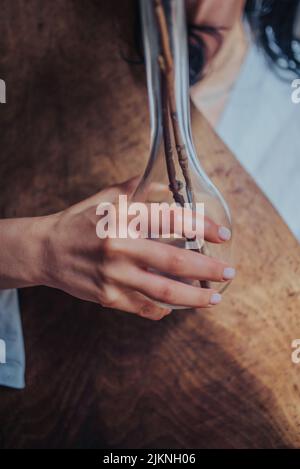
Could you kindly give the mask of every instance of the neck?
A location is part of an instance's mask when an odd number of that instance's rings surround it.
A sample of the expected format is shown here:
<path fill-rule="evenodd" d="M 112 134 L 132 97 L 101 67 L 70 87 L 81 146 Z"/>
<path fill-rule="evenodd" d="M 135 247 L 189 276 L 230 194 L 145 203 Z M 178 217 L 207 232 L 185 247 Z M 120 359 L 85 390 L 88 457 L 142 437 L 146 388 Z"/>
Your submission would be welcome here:
<path fill-rule="evenodd" d="M 194 85 L 191 89 L 191 98 L 195 105 L 206 117 L 213 126 L 216 126 L 226 104 L 233 86 L 245 57 L 248 45 L 246 36 L 243 25 L 241 20 L 238 20 L 226 37 L 218 53 L 208 66 L 204 78 L 199 82 Z"/>

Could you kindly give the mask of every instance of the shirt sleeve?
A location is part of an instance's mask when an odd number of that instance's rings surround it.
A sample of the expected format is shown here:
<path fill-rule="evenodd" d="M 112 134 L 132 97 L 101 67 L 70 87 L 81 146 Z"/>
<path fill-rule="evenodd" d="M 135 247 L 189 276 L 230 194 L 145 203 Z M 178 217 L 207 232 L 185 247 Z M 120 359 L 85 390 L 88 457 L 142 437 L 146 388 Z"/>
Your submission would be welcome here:
<path fill-rule="evenodd" d="M 20 389 L 25 388 L 25 381 L 24 377 L 25 373 L 25 358 L 24 345 L 17 289 L 11 289 L 9 290 L 0 290 L 0 385 Z"/>

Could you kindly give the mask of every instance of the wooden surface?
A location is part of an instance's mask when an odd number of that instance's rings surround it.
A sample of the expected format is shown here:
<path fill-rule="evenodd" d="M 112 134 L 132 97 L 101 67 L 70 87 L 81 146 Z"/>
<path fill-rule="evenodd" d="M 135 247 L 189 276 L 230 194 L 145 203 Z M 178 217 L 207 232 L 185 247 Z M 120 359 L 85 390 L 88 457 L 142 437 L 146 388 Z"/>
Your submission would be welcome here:
<path fill-rule="evenodd" d="M 300 367 L 291 363 L 291 340 L 300 337 L 299 265 L 300 260 L 299 246 L 270 204 L 198 113 L 194 118 L 195 134 L 199 157 L 231 206 L 235 223 L 235 249 L 239 275 L 224 296 L 223 304 L 211 310 L 179 311 L 156 323 L 80 301 L 60 292 L 41 287 L 23 290 L 20 295 L 27 356 L 27 388 L 23 391 L 0 389 L 0 447 L 6 447 L 215 448 L 300 447 Z M 13 2 L 3 1 L 0 23 L 0 77 L 7 81 L 7 105 L 0 107 L 1 155 L 1 216 L 25 216 L 43 214 L 58 210 L 112 182 L 125 179 L 143 168 L 147 157 L 148 137 L 147 99 L 141 68 L 129 65 L 120 58 L 109 8 L 123 10 L 127 2 L 63 1 L 57 2 L 32 0 Z"/>

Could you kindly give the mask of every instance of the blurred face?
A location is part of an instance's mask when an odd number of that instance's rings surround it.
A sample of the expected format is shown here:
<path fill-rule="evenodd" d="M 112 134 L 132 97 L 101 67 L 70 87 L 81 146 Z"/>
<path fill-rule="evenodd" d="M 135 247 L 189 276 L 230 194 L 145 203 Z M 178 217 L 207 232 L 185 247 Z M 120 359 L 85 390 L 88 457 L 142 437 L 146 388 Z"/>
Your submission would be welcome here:
<path fill-rule="evenodd" d="M 224 42 L 227 36 L 235 25 L 241 18 L 244 8 L 246 0 L 186 0 L 188 21 L 193 24 L 197 24 L 208 25 L 220 30 Z M 202 36 L 206 42 L 207 52 L 207 61 L 211 60 L 215 55 L 218 49 L 218 45 L 213 37 L 202 32 Z"/>

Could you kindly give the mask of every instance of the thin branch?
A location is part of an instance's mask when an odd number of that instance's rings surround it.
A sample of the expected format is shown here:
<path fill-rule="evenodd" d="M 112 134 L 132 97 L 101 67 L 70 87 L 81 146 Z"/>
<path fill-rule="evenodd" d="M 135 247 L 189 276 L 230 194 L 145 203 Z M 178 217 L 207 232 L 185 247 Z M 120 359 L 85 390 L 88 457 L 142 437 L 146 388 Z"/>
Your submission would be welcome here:
<path fill-rule="evenodd" d="M 170 134 L 169 115 L 168 101 L 167 96 L 165 75 L 162 72 L 161 79 L 161 94 L 162 108 L 163 130 L 164 149 L 165 153 L 167 170 L 168 171 L 169 187 L 172 192 L 173 196 L 175 202 L 184 207 L 184 197 L 180 194 L 181 184 L 176 178 L 176 171 L 174 163 L 172 143 Z"/>
<path fill-rule="evenodd" d="M 178 157 L 178 161 L 182 171 L 186 186 L 187 194 L 192 195 L 192 185 L 188 167 L 188 160 L 185 148 L 181 138 L 180 129 L 178 123 L 178 117 L 174 87 L 175 78 L 174 71 L 174 67 L 166 17 L 161 0 L 154 0 L 155 6 L 155 11 L 158 23 L 161 38 L 162 56 L 160 57 L 160 61 L 164 65 L 160 67 L 166 78 L 167 91 L 169 102 L 170 112 L 173 129 L 175 144 Z"/>
<path fill-rule="evenodd" d="M 169 187 L 172 192 L 175 201 L 184 207 L 184 198 L 180 192 L 181 186 L 176 177 L 176 172 L 173 155 L 172 141 L 170 133 L 169 114 L 171 118 L 175 145 L 179 164 L 185 181 L 187 197 L 190 203 L 193 199 L 193 195 L 192 184 L 189 172 L 187 154 L 183 143 L 181 137 L 180 129 L 178 123 L 178 117 L 174 87 L 175 80 L 174 67 L 167 23 L 161 0 L 154 0 L 155 12 L 157 19 L 160 34 L 162 53 L 158 58 L 161 74 L 161 94 L 162 110 L 163 126 L 164 148 L 169 181 Z M 202 288 L 210 288 L 210 282 L 204 280 L 199 282 Z M 192 250 L 201 253 L 205 253 L 205 246 Z M 187 238 L 188 241 L 195 241 L 196 237 L 192 239 Z"/>

